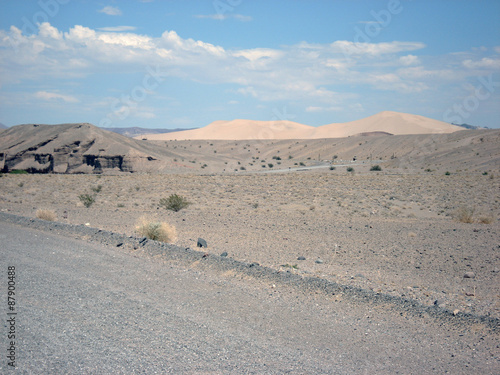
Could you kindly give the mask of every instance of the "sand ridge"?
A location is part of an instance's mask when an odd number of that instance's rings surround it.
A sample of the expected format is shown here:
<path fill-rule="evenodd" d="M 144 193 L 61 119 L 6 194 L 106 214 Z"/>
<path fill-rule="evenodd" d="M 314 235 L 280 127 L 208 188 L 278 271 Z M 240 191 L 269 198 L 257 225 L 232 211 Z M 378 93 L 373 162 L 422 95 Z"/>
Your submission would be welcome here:
<path fill-rule="evenodd" d="M 396 135 L 417 134 L 439 134 L 450 133 L 463 130 L 463 128 L 440 121 L 416 115 L 388 111 L 384 111 L 366 118 L 344 123 L 333 123 L 317 127 L 310 126 L 290 121 L 279 120 L 273 121 L 238 120 L 226 121 L 216 121 L 202 128 L 179 132 L 143 135 L 140 139 L 157 140 L 242 140 L 265 139 L 305 139 L 338 138 L 348 137 L 362 133 L 384 132 Z"/>

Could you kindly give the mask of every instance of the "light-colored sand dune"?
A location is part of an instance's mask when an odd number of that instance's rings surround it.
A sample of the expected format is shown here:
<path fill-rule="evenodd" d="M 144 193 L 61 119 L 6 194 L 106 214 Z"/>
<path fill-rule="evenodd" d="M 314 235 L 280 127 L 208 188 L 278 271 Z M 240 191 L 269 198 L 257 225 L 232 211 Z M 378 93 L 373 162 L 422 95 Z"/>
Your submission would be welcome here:
<path fill-rule="evenodd" d="M 440 121 L 416 115 L 387 111 L 362 119 L 344 123 L 335 123 L 314 127 L 290 121 L 260 121 L 248 120 L 216 121 L 200 129 L 162 134 L 152 134 L 140 137 L 150 140 L 242 140 L 295 139 L 342 138 L 363 133 L 384 132 L 396 135 L 417 134 L 436 134 L 451 133 L 456 131 L 463 130 L 463 128 Z"/>

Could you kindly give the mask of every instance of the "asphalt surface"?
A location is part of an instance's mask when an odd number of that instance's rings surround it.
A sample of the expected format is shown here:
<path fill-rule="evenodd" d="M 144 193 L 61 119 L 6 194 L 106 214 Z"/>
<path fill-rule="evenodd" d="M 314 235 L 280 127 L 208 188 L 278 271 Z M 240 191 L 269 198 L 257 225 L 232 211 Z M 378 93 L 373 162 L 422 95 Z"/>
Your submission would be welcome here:
<path fill-rule="evenodd" d="M 305 289 L 228 269 L 223 272 L 202 265 L 202 259 L 195 260 L 188 266 L 166 256 L 154 255 L 111 242 L 105 244 L 94 241 L 77 239 L 58 231 L 44 231 L 0 221 L 0 288 L 2 309 L 0 373 L 41 374 L 366 374 L 496 374 L 500 373 L 499 332 L 486 324 L 459 321 L 426 313 L 412 313 L 387 302 L 365 301 L 345 295 Z M 7 293 L 9 267 L 15 266 L 15 371 L 8 365 L 9 331 Z"/>

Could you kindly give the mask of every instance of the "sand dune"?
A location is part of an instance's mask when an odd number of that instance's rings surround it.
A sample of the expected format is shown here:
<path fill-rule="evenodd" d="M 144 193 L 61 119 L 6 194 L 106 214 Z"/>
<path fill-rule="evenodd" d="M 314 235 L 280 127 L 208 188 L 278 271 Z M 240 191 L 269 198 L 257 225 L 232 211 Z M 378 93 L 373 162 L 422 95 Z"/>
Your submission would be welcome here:
<path fill-rule="evenodd" d="M 150 134 L 140 137 L 150 140 L 240 140 L 295 139 L 341 138 L 366 133 L 381 132 L 396 135 L 419 134 L 443 134 L 463 130 L 463 128 L 440 121 L 416 115 L 388 111 L 384 111 L 375 115 L 359 120 L 343 123 L 335 123 L 314 127 L 290 121 L 260 121 L 248 120 L 216 121 L 202 128 L 186 131 L 163 134 Z"/>

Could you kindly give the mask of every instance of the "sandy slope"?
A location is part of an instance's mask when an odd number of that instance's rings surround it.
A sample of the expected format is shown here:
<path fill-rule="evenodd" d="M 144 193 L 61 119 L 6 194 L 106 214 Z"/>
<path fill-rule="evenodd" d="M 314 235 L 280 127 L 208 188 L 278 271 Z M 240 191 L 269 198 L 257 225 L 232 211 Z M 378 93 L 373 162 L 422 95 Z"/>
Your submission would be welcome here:
<path fill-rule="evenodd" d="M 345 123 L 334 123 L 317 127 L 318 128 L 289 121 L 260 121 L 248 120 L 216 121 L 203 128 L 187 131 L 164 134 L 151 134 L 140 137 L 150 140 L 241 140 L 296 139 L 342 138 L 362 133 L 379 132 L 384 132 L 396 135 L 413 134 L 436 134 L 451 133 L 456 131 L 463 130 L 463 128 L 421 116 L 389 111 L 385 111 L 363 119 Z"/>

